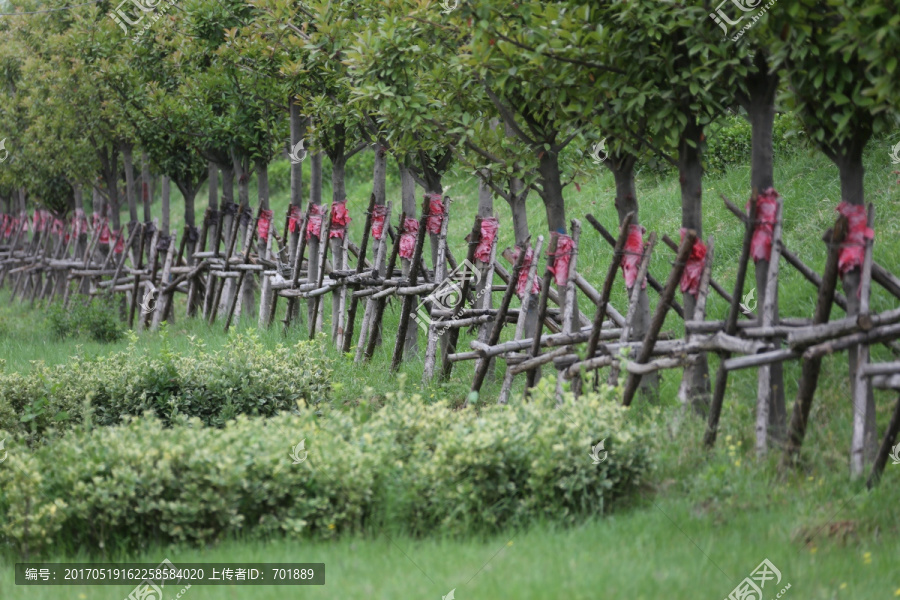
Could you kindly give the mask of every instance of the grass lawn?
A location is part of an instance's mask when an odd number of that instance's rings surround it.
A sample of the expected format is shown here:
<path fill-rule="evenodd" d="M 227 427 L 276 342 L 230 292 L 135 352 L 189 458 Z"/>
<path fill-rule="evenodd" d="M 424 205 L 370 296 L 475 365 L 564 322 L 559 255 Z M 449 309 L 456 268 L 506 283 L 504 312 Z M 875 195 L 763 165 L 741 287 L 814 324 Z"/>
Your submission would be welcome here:
<path fill-rule="evenodd" d="M 661 381 L 663 416 L 670 425 L 651 484 L 627 506 L 568 530 L 545 523 L 491 537 L 411 539 L 401 531 L 369 531 L 364 535 L 325 543 L 293 539 L 228 541 L 211 548 L 155 548 L 139 556 L 106 556 L 103 560 L 158 562 L 167 557 L 173 562 L 325 562 L 327 585 L 294 591 L 279 587 L 192 587 L 185 596 L 191 599 L 343 598 L 439 598 L 455 587 L 457 599 L 627 598 L 631 600 L 723 598 L 766 557 L 776 565 L 791 588 L 783 597 L 807 600 L 881 600 L 900 596 L 900 515 L 895 508 L 900 466 L 888 464 L 881 486 L 871 493 L 847 478 L 851 420 L 846 355 L 826 358 L 805 444 L 802 470 L 783 481 L 776 477 L 777 453 L 760 463 L 752 455 L 756 378 L 753 369 L 733 374 L 726 397 L 718 448 L 708 453 L 701 448 L 702 424 L 689 419 L 677 426 L 673 404 L 681 372 L 667 371 Z M 776 159 L 775 181 L 785 200 L 785 244 L 819 272 L 826 256 L 820 233 L 833 222 L 840 189 L 836 170 L 825 158 L 802 153 Z M 6 370 L 27 370 L 32 360 L 61 363 L 74 354 L 98 356 L 126 347 L 126 342 L 104 345 L 82 339 L 57 341 L 49 333 L 42 308 L 11 305 L 7 291 L 0 293 L 0 357 Z M 715 238 L 714 278 L 731 290 L 743 231 L 718 197 L 721 192 L 740 205 L 747 199 L 749 168 L 735 168 L 724 175 L 705 179 L 704 235 Z M 873 142 L 866 156 L 866 194 L 877 207 L 875 261 L 900 273 L 900 224 L 897 189 L 886 147 Z M 394 340 L 387 341 L 368 365 L 359 366 L 323 343 L 323 349 L 334 361 L 337 401 L 351 405 L 359 397 L 376 396 L 397 385 L 387 369 Z M 680 223 L 677 177 L 642 176 L 637 181 L 642 224 L 675 239 Z M 0 549 L 0 599 L 122 599 L 132 590 L 129 586 L 17 587 L 10 581 L 12 563 L 23 559 Z M 581 218 L 590 211 L 611 231 L 616 225 L 613 178 L 598 167 L 597 173 L 582 178 L 580 191 L 567 188 L 568 218 Z M 454 175 L 448 194 L 455 199 L 450 226 L 451 248 L 459 255 L 472 222 L 460 215 L 474 214 L 476 181 Z M 784 316 L 810 316 L 815 302 L 815 289 L 791 268 L 782 263 L 780 310 Z M 612 252 L 585 221 L 578 267 L 598 288 Z M 167 332 L 168 344 L 186 349 L 189 335 L 204 340 L 211 350 L 228 344 L 231 336 L 197 321 L 186 321 L 182 310 Z M 449 382 L 430 384 L 424 397 L 463 398 L 472 379 L 472 363 L 458 365 Z M 354 239 L 359 239 L 369 190 L 363 182 L 348 186 Z M 665 278 L 673 253 L 658 243 L 650 270 L 659 279 Z M 876 391 L 879 434 L 883 433 L 895 396 Z M 102 560 L 88 549 L 63 548 L 49 560 Z M 543 207 L 535 196 L 528 211 L 532 232 L 546 231 Z M 501 247 L 512 243 L 507 206 L 495 206 L 501 221 Z M 876 311 L 896 306 L 898 302 L 876 286 L 871 304 Z M 795 396 L 799 364 L 784 369 L 788 404 Z M 289 342 L 299 335 L 295 330 L 285 338 L 278 327 L 260 334 L 268 345 Z M 142 334 L 140 348 L 151 353 L 163 344 L 160 334 Z M 402 367 L 412 384 L 421 381 L 421 360 L 411 360 Z M 395 332 L 400 310 L 396 303 L 386 313 L 385 332 Z M 716 296 L 710 300 L 710 318 L 723 318 L 726 303 Z M 481 401 L 491 402 L 499 389 L 499 377 L 484 387 Z M 283 192 L 272 197 L 276 215 L 283 215 L 288 198 Z M 613 302 L 622 311 L 625 307 L 623 283 L 617 283 Z M 670 316 L 664 328 L 680 336 L 679 322 Z M 881 348 L 873 348 L 873 361 L 890 358 Z M 390 185 L 389 198 L 399 203 L 398 185 Z M 773 598 L 781 588 L 766 586 L 764 598 Z M 255 327 L 255 317 L 236 329 Z M 470 338 L 463 336 L 458 347 L 465 348 Z M 176 207 L 172 225 L 182 218 Z"/>

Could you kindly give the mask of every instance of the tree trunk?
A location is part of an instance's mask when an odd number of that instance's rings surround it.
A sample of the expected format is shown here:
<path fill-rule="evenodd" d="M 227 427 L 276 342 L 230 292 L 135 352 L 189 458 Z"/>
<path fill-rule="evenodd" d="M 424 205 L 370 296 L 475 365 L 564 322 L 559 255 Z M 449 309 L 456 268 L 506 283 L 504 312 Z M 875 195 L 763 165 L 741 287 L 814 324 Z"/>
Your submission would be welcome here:
<path fill-rule="evenodd" d="M 142 152 L 142 164 L 141 187 L 142 198 L 144 218 L 144 222 L 148 223 L 152 220 L 151 213 L 150 178 L 150 166 L 149 159 L 146 152 Z"/>
<path fill-rule="evenodd" d="M 616 192 L 615 204 L 620 227 L 627 214 L 633 212 L 634 216 L 631 223 L 639 226 L 639 214 L 635 183 L 634 168 L 637 159 L 634 155 L 611 156 L 604 164 L 611 170 L 614 177 Z M 638 294 L 637 305 L 634 312 L 628 341 L 637 341 L 642 340 L 650 324 L 650 318 L 649 297 L 646 289 L 641 288 Z M 659 393 L 659 372 L 652 372 L 643 376 L 639 389 L 639 393 L 649 400 L 657 400 Z M 631 289 L 627 295 L 631 298 Z"/>
<path fill-rule="evenodd" d="M 697 240 L 702 240 L 702 186 L 701 141 L 703 130 L 692 114 L 688 114 L 688 123 L 682 132 L 679 147 L 678 163 L 682 205 L 682 226 L 687 229 L 692 229 L 696 232 Z M 709 408 L 710 393 L 707 354 L 700 354 L 696 362 L 688 368 L 685 377 L 690 377 L 688 389 L 688 397 L 694 410 L 705 414 Z M 697 299 L 689 293 L 683 294 L 685 320 L 692 320 Z"/>
<path fill-rule="evenodd" d="M 136 223 L 138 219 L 134 185 L 134 179 L 133 158 L 132 154 L 133 148 L 131 144 L 127 143 L 123 143 L 122 147 L 126 186 L 125 191 L 128 204 L 130 219 L 130 223 Z"/>
<path fill-rule="evenodd" d="M 539 161 L 539 169 L 541 188 L 541 194 L 545 207 L 549 231 L 564 234 L 567 230 L 567 226 L 558 159 L 558 154 L 547 151 L 541 151 Z"/>
<path fill-rule="evenodd" d="M 162 212 L 161 227 L 162 235 L 168 237 L 170 234 L 170 180 L 168 176 L 163 175 L 161 185 L 161 208 Z"/>
<path fill-rule="evenodd" d="M 747 86 L 749 95 L 743 105 L 748 114 L 751 127 L 751 189 L 759 194 L 774 186 L 773 163 L 773 132 L 775 112 L 775 96 L 779 80 L 778 74 L 770 74 L 766 54 L 760 51 L 755 57 L 756 70 L 747 78 Z M 786 410 L 783 371 L 783 363 L 778 362 L 769 366 L 769 391 L 768 395 L 769 437 L 775 442 L 780 443 L 784 441 L 786 433 Z M 762 260 L 755 263 L 756 298 L 766 297 L 766 280 L 770 261 Z M 778 297 L 776 292 L 774 308 L 776 319 L 778 315 Z M 761 323 L 762 315 L 761 310 L 758 317 Z"/>
<path fill-rule="evenodd" d="M 874 398 L 870 380 L 866 378 L 865 399 L 850 398 L 853 411 L 854 430 L 862 429 L 862 437 L 854 436 L 854 445 L 851 449 L 851 476 L 856 477 L 860 476 L 873 464 L 877 450 L 875 410 Z M 866 141 L 857 141 L 850 150 L 841 154 L 836 162 L 839 169 L 841 186 L 841 200 L 850 204 L 862 205 L 864 201 L 864 169 L 862 161 L 862 152 Z M 848 304 L 847 316 L 859 314 L 860 306 L 859 290 L 861 273 L 860 268 L 855 268 L 842 276 L 842 283 Z M 859 346 L 853 346 L 848 351 L 850 382 L 854 381 L 859 358 Z M 858 447 L 857 438 L 862 443 L 862 447 Z"/>
<path fill-rule="evenodd" d="M 210 225 L 207 229 L 207 238 L 205 242 L 207 248 L 210 250 L 218 238 L 218 231 L 221 224 L 221 218 L 219 214 L 218 191 L 218 168 L 214 162 L 209 161 L 208 168 L 208 204 L 210 211 L 210 217 L 211 221 Z"/>
<path fill-rule="evenodd" d="M 346 200 L 345 181 L 345 175 L 346 157 L 341 154 L 332 157 L 332 204 Z M 341 308 L 339 300 L 343 290 L 337 289 L 331 293 L 332 302 L 331 337 L 333 343 L 341 345 L 343 340 L 339 340 L 339 328 L 341 320 Z M 333 269 L 341 269 L 344 261 L 343 239 L 336 237 L 328 240 L 332 258 Z M 345 235 L 349 235 L 348 231 Z"/>
<path fill-rule="evenodd" d="M 310 203 L 316 205 L 321 205 L 322 201 L 322 157 L 321 153 L 317 153 L 310 156 L 311 173 L 310 192 Z M 318 260 L 320 244 L 320 240 L 314 236 L 311 236 L 308 242 L 308 283 L 314 283 L 318 281 Z M 313 323 L 313 312 L 315 309 L 315 302 L 307 302 L 308 317 L 311 329 L 317 333 L 321 328 L 321 317 Z M 322 229 L 324 232 L 325 225 L 323 221 Z"/>
<path fill-rule="evenodd" d="M 306 136 L 306 120 L 301 117 L 298 106 L 293 100 L 293 95 L 289 99 L 289 112 L 291 139 L 290 143 L 292 148 Z M 299 212 L 302 206 L 303 171 L 303 161 L 291 165 L 290 204 Z M 294 258 L 300 244 L 300 236 L 304 234 L 298 226 L 295 232 L 289 234 L 289 250 L 290 264 L 294 264 Z M 299 321 L 300 313 L 300 302 L 291 302 L 288 304 L 292 313 L 288 318 L 292 321 Z"/>
<path fill-rule="evenodd" d="M 402 209 L 406 218 L 416 218 L 416 205 L 415 192 L 416 186 L 415 181 L 409 169 L 403 165 L 400 166 L 401 186 L 401 193 Z M 407 328 L 404 350 L 404 358 L 408 358 L 418 354 L 417 335 L 419 327 L 415 326 Z M 408 277 L 411 266 L 411 260 L 403 258 L 401 259 L 402 271 L 404 278 Z M 398 231 L 399 236 L 402 232 L 403 222 Z M 425 231 L 419 231 L 418 235 L 425 235 Z"/>

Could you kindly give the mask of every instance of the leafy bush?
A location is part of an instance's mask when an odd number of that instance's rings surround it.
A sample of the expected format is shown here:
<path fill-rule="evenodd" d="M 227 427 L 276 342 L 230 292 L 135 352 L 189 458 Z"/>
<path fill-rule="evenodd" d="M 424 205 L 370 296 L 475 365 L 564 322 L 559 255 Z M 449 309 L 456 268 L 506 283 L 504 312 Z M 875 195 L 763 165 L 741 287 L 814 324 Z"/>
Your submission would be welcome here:
<path fill-rule="evenodd" d="M 222 429 L 205 427 L 199 419 L 180 420 L 168 429 L 157 418 L 132 418 L 120 427 L 83 428 L 32 451 L 18 441 L 8 445 L 9 457 L 0 470 L 0 535 L 15 546 L 40 552 L 61 543 L 87 549 L 140 548 L 151 542 L 204 544 L 229 536 L 287 535 L 326 538 L 368 526 L 403 528 L 411 533 L 488 531 L 541 518 L 566 523 L 607 511 L 615 500 L 635 490 L 652 467 L 654 427 L 632 423 L 629 411 L 599 394 L 589 394 L 557 408 L 551 382 L 543 382 L 531 403 L 505 407 L 493 405 L 480 410 L 455 410 L 446 402 L 426 406 L 419 396 L 392 395 L 383 409 L 369 409 L 366 403 L 351 411 L 326 410 L 321 417 L 310 411 L 264 419 L 240 416 Z M 603 438 L 609 457 L 594 465 L 589 451 Z M 290 449 L 304 440 L 303 461 L 294 465 Z"/>
<path fill-rule="evenodd" d="M 293 347 L 280 346 L 269 351 L 254 334 L 237 336 L 223 351 L 207 353 L 201 345 L 188 355 L 175 354 L 166 344 L 159 354 L 142 354 L 137 351 L 135 335 L 127 350 L 94 359 L 75 356 L 66 364 L 49 367 L 39 363 L 27 374 L 14 373 L 0 374 L 0 428 L 11 432 L 28 431 L 33 438 L 41 437 L 48 428 L 67 429 L 84 420 L 85 405 L 89 406 L 94 424 L 117 425 L 125 415 L 140 415 L 150 410 L 167 426 L 179 415 L 200 418 L 204 424 L 218 426 L 240 414 L 271 416 L 286 410 L 296 410 L 298 400 L 314 405 L 329 398 L 331 368 L 314 342 L 302 342 Z M 37 404 L 41 411 L 28 410 Z M 19 417 L 10 420 L 9 414 Z"/>
<path fill-rule="evenodd" d="M 729 167 L 737 165 L 750 166 L 751 154 L 751 125 L 743 115 L 730 115 L 711 125 L 707 137 L 707 148 L 703 155 L 707 171 L 715 173 L 722 173 Z M 800 149 L 801 125 L 792 112 L 776 114 L 773 129 L 773 151 L 776 156 L 788 155 Z"/>
<path fill-rule="evenodd" d="M 110 301 L 96 301 L 88 305 L 77 302 L 71 308 L 66 308 L 61 304 L 54 304 L 49 310 L 47 321 L 52 333 L 59 338 L 73 337 L 81 335 L 90 337 L 94 341 L 109 343 L 121 340 L 124 336 L 125 330 L 123 325 L 116 315 L 117 310 Z"/>

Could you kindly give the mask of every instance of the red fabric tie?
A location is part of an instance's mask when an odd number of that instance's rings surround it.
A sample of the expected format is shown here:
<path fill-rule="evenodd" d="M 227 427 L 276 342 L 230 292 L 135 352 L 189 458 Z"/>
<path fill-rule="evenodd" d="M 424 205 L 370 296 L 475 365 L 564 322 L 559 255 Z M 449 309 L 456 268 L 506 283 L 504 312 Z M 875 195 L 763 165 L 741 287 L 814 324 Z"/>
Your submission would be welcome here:
<path fill-rule="evenodd" d="M 400 244 L 399 253 L 402 258 L 408 259 L 412 259 L 418 234 L 419 224 L 417 220 L 413 218 L 405 218 L 403 225 L 403 231 L 401 234 L 399 242 Z"/>
<path fill-rule="evenodd" d="M 372 215 L 371 228 L 371 235 L 377 240 L 383 239 L 384 235 L 384 226 L 387 213 L 387 205 L 375 205 Z"/>
<path fill-rule="evenodd" d="M 103 218 L 100 225 L 99 243 L 108 245 L 110 241 L 110 232 L 107 219 Z"/>
<path fill-rule="evenodd" d="M 528 281 L 528 274 L 533 263 L 534 259 L 534 251 L 530 246 L 525 255 L 522 266 L 517 279 L 516 288 L 517 295 L 520 299 L 524 297 L 525 292 Z M 540 281 L 536 275 L 532 279 L 531 294 L 536 294 L 540 292 Z M 520 251 L 519 247 L 514 247 L 512 255 L 513 265 L 518 259 Z"/>
<path fill-rule="evenodd" d="M 750 254 L 754 261 L 769 260 L 771 253 L 773 232 L 776 220 L 778 192 L 770 187 L 757 196 L 757 202 L 756 223 L 751 242 Z M 750 212 L 750 203 L 749 199 L 745 209 Z"/>
<path fill-rule="evenodd" d="M 116 239 L 116 243 L 113 251 L 117 254 L 121 254 L 124 249 L 124 237 L 122 234 L 122 230 L 120 229 L 115 232 Z"/>
<path fill-rule="evenodd" d="M 568 280 L 569 264 L 574 252 L 574 241 L 570 236 L 556 232 L 552 232 L 551 236 L 557 236 L 557 241 L 556 250 L 552 257 L 553 261 L 552 265 L 548 270 L 555 275 L 555 282 L 557 286 L 566 285 Z"/>
<path fill-rule="evenodd" d="M 323 217 L 325 213 L 325 207 L 322 205 L 311 204 L 310 207 L 310 212 L 306 229 L 306 237 L 307 241 L 313 236 L 319 238 L 321 234 L 321 229 Z"/>
<path fill-rule="evenodd" d="M 874 230 L 868 227 L 866 210 L 864 206 L 850 204 L 842 201 L 835 210 L 848 219 L 849 225 L 849 230 L 839 253 L 838 266 L 841 276 L 854 269 L 861 266 L 864 261 L 866 241 L 874 238 Z"/>
<path fill-rule="evenodd" d="M 267 242 L 268 240 L 269 232 L 272 222 L 274 214 L 274 210 L 269 210 L 263 209 L 257 223 L 257 233 L 261 242 Z"/>
<path fill-rule="evenodd" d="M 621 262 L 621 267 L 623 271 L 627 288 L 632 289 L 636 281 L 644 247 L 643 234 L 647 232 L 643 226 L 636 224 L 629 225 L 629 230 L 624 249 L 624 255 Z M 642 283 L 642 289 L 646 288 L 647 283 L 646 277 Z"/>
<path fill-rule="evenodd" d="M 296 233 L 299 229 L 302 218 L 300 207 L 295 205 L 290 205 L 288 213 L 288 227 L 291 234 Z"/>
<path fill-rule="evenodd" d="M 347 226 L 351 220 L 349 213 L 346 207 L 347 199 L 332 204 L 331 218 L 331 222 L 329 234 L 329 238 L 334 238 L 343 239 L 345 235 Z"/>
<path fill-rule="evenodd" d="M 493 216 L 482 220 L 480 228 L 481 237 L 475 251 L 475 259 L 484 262 L 489 262 L 492 249 L 495 242 L 499 226 L 499 220 Z"/>
<path fill-rule="evenodd" d="M 699 290 L 700 281 L 705 262 L 705 258 L 707 253 L 707 246 L 699 239 L 695 239 L 693 246 L 682 275 L 680 286 L 682 292 L 686 292 L 696 297 Z M 680 231 L 681 235 L 681 240 L 683 241 L 687 230 L 683 227 Z"/>
<path fill-rule="evenodd" d="M 440 194 L 426 194 L 425 198 L 429 203 L 429 215 L 426 221 L 426 230 L 432 234 L 439 234 L 440 232 L 444 216 L 444 207 L 442 202 L 442 198 Z"/>

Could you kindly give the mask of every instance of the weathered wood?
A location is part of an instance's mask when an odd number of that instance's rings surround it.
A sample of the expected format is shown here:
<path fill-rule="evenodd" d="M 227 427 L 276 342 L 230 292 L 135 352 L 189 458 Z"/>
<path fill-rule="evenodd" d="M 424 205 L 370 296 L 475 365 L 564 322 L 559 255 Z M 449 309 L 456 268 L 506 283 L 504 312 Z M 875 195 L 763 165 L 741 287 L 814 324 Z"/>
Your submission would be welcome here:
<path fill-rule="evenodd" d="M 519 247 L 519 254 L 516 260 L 513 271 L 510 276 L 510 284 L 502 299 L 496 319 L 487 342 L 487 346 L 495 346 L 499 340 L 503 325 L 505 324 L 505 316 L 509 308 L 513 294 L 515 293 L 515 282 L 517 281 L 525 259 L 526 253 L 526 246 L 523 245 Z M 486 357 L 477 363 L 471 391 L 476 393 L 480 392 L 481 387 L 483 384 L 490 362 Z M 468 406 L 468 398 L 464 405 Z M 533 257 L 536 262 L 538 257 Z"/>
<path fill-rule="evenodd" d="M 867 484 L 868 489 L 872 489 L 879 481 L 883 473 L 888 458 L 900 432 L 900 396 L 896 401 L 890 422 L 885 432 L 883 440 L 875 459 Z"/>
<path fill-rule="evenodd" d="M 676 290 L 696 238 L 696 231 L 688 230 L 685 234 L 674 265 L 670 273 L 647 332 L 639 355 L 636 362 L 645 363 L 651 354 L 658 335 L 661 330 L 665 317 Z M 640 373 L 629 373 L 625 385 L 623 395 L 623 405 L 629 407 L 642 377 Z"/>
<path fill-rule="evenodd" d="M 616 241 L 606 228 L 589 213 L 586 218 L 596 230 L 600 233 L 603 238 L 610 246 L 615 247 Z M 663 293 L 663 286 L 648 272 L 647 281 L 651 288 L 659 294 Z M 671 307 L 681 319 L 684 319 L 684 309 L 677 300 L 673 298 L 670 303 Z"/>
<path fill-rule="evenodd" d="M 298 226 L 299 230 L 299 239 L 297 246 L 294 250 L 291 275 L 291 289 L 296 289 L 299 281 L 303 260 L 307 246 L 307 241 L 306 230 L 309 219 L 312 204 L 308 204 L 307 210 Z M 286 335 L 289 328 L 295 315 L 300 314 L 295 305 L 297 301 L 296 297 L 288 296 L 287 312 L 283 321 L 283 334 Z"/>
<path fill-rule="evenodd" d="M 850 459 L 850 471 L 853 478 L 862 476 L 866 460 L 865 453 L 866 447 L 871 445 L 874 440 L 866 441 L 867 434 L 874 437 L 875 414 L 868 411 L 874 411 L 874 403 L 868 402 L 871 391 L 869 386 L 870 382 L 865 376 L 863 372 L 869 358 L 869 349 L 867 345 L 861 344 L 855 348 L 855 361 L 851 361 L 851 396 L 854 409 Z M 873 239 L 869 238 L 865 243 L 865 253 L 860 275 L 858 315 L 868 315 L 873 257 Z M 868 207 L 868 227 L 874 227 L 874 207 L 871 203 Z M 867 420 L 872 422 L 871 428 L 867 426 Z"/>
<path fill-rule="evenodd" d="M 531 283 L 536 275 L 539 254 L 543 248 L 544 236 L 538 236 L 533 255 L 534 257 L 527 273 L 527 281 L 521 302 L 522 309 L 519 311 L 514 336 L 514 340 L 520 340 L 524 334 L 528 314 L 526 308 L 528 305 L 531 297 L 532 287 Z M 507 366 L 497 403 L 503 405 L 507 404 L 512 385 L 514 374 L 511 368 Z"/>
<path fill-rule="evenodd" d="M 368 334 L 364 355 L 364 359 L 368 361 L 374 353 L 375 346 L 379 343 L 379 333 L 383 316 L 387 300 L 383 299 L 375 301 L 371 323 Z M 394 236 L 390 259 L 385 273 L 393 273 L 399 255 L 400 235 Z M 405 213 L 401 211 L 400 220 L 401 225 L 404 221 L 405 217 Z M 385 220 L 385 224 L 389 225 L 389 214 Z M 382 245 L 386 244 L 387 239 L 382 239 Z"/>
<path fill-rule="evenodd" d="M 128 320 L 129 328 L 133 328 L 138 295 L 141 277 L 136 275 L 133 288 L 129 312 L 129 318 Z M 138 249 L 136 255 L 136 261 L 135 265 L 137 269 L 141 269 L 143 260 L 144 240 L 146 236 L 144 234 L 144 225 L 141 223 L 136 224 L 135 229 L 141 228 L 138 239 Z M 123 249 L 123 255 L 128 251 Z"/>
<path fill-rule="evenodd" d="M 229 213 L 226 216 L 226 224 L 228 216 L 231 217 L 231 223 L 225 257 L 225 269 L 228 270 L 230 259 L 234 251 L 240 219 L 236 216 Z M 215 285 L 215 279 L 211 270 L 208 285 L 213 285 L 216 289 L 210 309 L 209 313 L 208 324 L 212 325 L 215 321 L 225 285 L 225 281 L 220 285 Z M 243 204 L 238 210 L 238 216 L 243 210 Z"/>
<path fill-rule="evenodd" d="M 707 242 L 707 253 L 702 273 L 694 310 L 694 318 L 705 318 L 710 285 L 712 281 L 711 276 L 712 265 L 714 258 L 714 250 L 713 237 L 708 237 Z M 678 392 L 678 398 L 683 409 L 687 409 L 688 405 L 691 404 L 690 389 L 692 377 L 691 369 L 696 359 L 696 355 L 688 361 L 684 370 Z M 695 340 L 695 335 L 687 331 L 685 340 L 689 343 Z M 699 406 L 694 404 L 695 411 L 702 414 Z"/>
<path fill-rule="evenodd" d="M 723 287 L 711 278 L 709 284 L 714 291 L 730 305 L 733 301 L 733 296 L 726 291 Z M 673 252 L 677 252 L 678 246 L 667 234 L 664 234 L 662 240 Z M 756 319 L 756 313 L 752 312 L 742 312 L 741 314 L 745 316 L 749 319 Z"/>
<path fill-rule="evenodd" d="M 576 309 L 577 288 L 575 282 L 577 270 L 577 262 L 581 228 L 581 224 L 577 219 L 573 219 L 570 226 L 572 233 L 572 255 L 568 266 L 566 283 L 565 288 L 565 302 L 563 306 L 562 325 L 564 333 L 571 332 L 574 326 L 573 321 L 575 317 Z M 556 397 L 558 405 L 563 403 L 563 391 L 564 373 L 558 372 L 556 380 Z"/>
<path fill-rule="evenodd" d="M 326 271 L 327 256 L 330 245 L 329 241 L 332 212 L 330 207 L 324 214 L 320 231 L 321 235 L 319 239 L 319 250 L 320 256 L 317 261 L 318 267 L 316 271 L 317 280 L 317 287 L 321 289 Z M 321 306 L 321 295 L 317 295 L 312 303 L 312 307 L 310 315 L 309 339 L 312 341 L 320 330 L 324 316 L 324 310 L 320 310 Z M 310 262 L 310 273 L 312 270 L 312 263 L 313 257 L 311 251 Z"/>
<path fill-rule="evenodd" d="M 751 242 L 754 231 L 752 224 L 756 217 L 757 192 L 755 188 L 751 196 L 749 216 L 744 223 L 745 229 L 732 298 L 725 324 L 725 334 L 734 335 L 737 330 L 737 324 L 741 310 L 738 299 L 742 296 L 750 255 Z M 730 354 L 721 354 L 720 359 L 720 364 L 717 370 L 704 439 L 704 445 L 708 448 L 714 445 L 717 437 L 718 427 L 728 376 L 728 372 L 724 366 L 725 361 L 730 358 Z M 727 206 L 729 200 L 725 199 Z"/>
<path fill-rule="evenodd" d="M 366 253 L 370 237 L 372 220 L 372 215 L 375 209 L 376 201 L 376 194 L 371 194 L 364 225 L 362 242 L 358 250 L 353 252 L 357 257 L 357 265 L 355 271 L 357 275 L 363 274 L 366 264 Z M 359 299 L 355 294 L 351 293 L 350 303 L 348 311 L 341 352 L 346 353 L 350 351 L 355 327 L 355 322 Z M 354 292 L 359 290 L 361 286 L 359 284 L 355 284 L 352 291 Z"/>
<path fill-rule="evenodd" d="M 153 312 L 150 326 L 151 330 L 157 330 L 164 317 L 168 312 L 177 284 L 170 284 L 159 291 L 159 295 Z M 160 286 L 162 287 L 167 281 L 170 275 L 173 262 L 176 242 L 176 237 L 174 232 L 170 238 L 163 267 L 160 278 Z"/>
<path fill-rule="evenodd" d="M 624 326 L 622 328 L 622 333 L 620 337 L 620 342 L 628 342 L 631 335 L 632 324 L 639 304 L 639 297 L 641 290 L 641 285 L 645 279 L 649 268 L 649 264 L 653 249 L 655 247 L 657 236 L 656 232 L 651 232 L 647 242 L 644 247 L 635 283 L 630 291 L 629 305 Z M 607 382 L 609 386 L 614 387 L 617 385 L 619 374 L 618 364 L 613 364 L 610 370 Z M 591 352 L 588 356 L 592 356 Z"/>
<path fill-rule="evenodd" d="M 539 357 L 542 344 L 542 335 L 544 323 L 547 317 L 547 307 L 548 299 L 553 291 L 551 283 L 553 278 L 552 267 L 552 261 L 548 258 L 541 284 L 538 305 L 537 327 L 531 345 L 530 356 L 534 358 Z M 525 387 L 526 391 L 534 386 L 540 374 L 540 370 L 536 367 L 529 369 L 526 373 L 526 382 Z M 547 256 L 552 257 L 556 251 L 557 245 L 557 236 L 551 236 Z M 515 279 L 511 277 L 509 284 L 510 288 L 515 288 Z M 569 332 L 563 332 L 564 337 Z M 533 258 L 536 262 L 539 257 Z M 529 280 L 528 285 L 533 285 Z"/>
<path fill-rule="evenodd" d="M 440 289 L 447 276 L 446 265 L 447 231 L 449 224 L 449 202 L 446 197 L 443 202 L 444 210 L 444 215 L 441 221 L 441 227 L 437 239 L 437 250 L 435 258 L 435 275 L 436 289 Z M 439 326 L 435 321 L 430 312 L 432 307 L 428 307 L 429 315 L 426 338 L 426 348 L 423 366 L 423 385 L 429 383 L 433 377 L 434 373 L 438 343 L 440 336 L 437 332 Z M 420 315 L 412 317 L 418 319 Z M 460 301 L 464 301 L 464 295 Z"/>
<path fill-rule="evenodd" d="M 472 230 L 467 238 L 467 250 L 463 283 L 460 294 L 460 309 L 464 309 L 471 285 L 471 279 L 475 274 L 474 270 L 469 275 L 469 266 L 475 270 L 475 253 L 481 238 L 481 232 L 482 216 L 476 215 Z M 448 360 L 448 356 L 456 352 L 459 334 L 459 327 L 451 326 L 444 322 L 444 326 L 449 328 L 446 343 L 442 349 L 441 360 L 441 379 L 446 380 L 450 377 L 454 363 Z M 491 284 L 489 280 L 486 284 L 487 296 L 491 290 Z M 477 296 L 473 301 L 477 303 Z M 496 239 L 493 246 L 497 245 Z M 496 249 L 492 247 L 492 253 Z"/>
<path fill-rule="evenodd" d="M 226 319 L 224 330 L 227 334 L 234 316 L 236 307 L 247 271 L 241 270 L 234 291 Z M 248 224 L 245 237 L 244 252 L 242 258 L 242 263 L 246 263 L 249 259 L 257 229 L 256 225 L 256 221 L 251 220 Z M 256 220 L 258 221 L 263 207 L 260 207 L 257 212 Z"/>
<path fill-rule="evenodd" d="M 612 288 L 624 254 L 624 247 L 628 237 L 631 223 L 635 216 L 633 211 L 626 214 L 620 226 L 620 234 L 614 246 L 612 259 L 608 268 L 601 291 L 596 299 L 591 298 L 595 303 L 597 308 L 592 323 L 592 332 L 587 344 L 587 356 L 592 357 L 596 352 L 602 330 L 603 321 L 608 311 L 609 300 L 612 292 Z M 581 379 L 576 379 L 572 389 L 576 396 L 580 393 Z M 596 390 L 597 380 L 594 380 Z M 627 321 L 620 324 L 624 326 Z"/>
<path fill-rule="evenodd" d="M 765 293 L 761 310 L 761 327 L 771 327 L 775 323 L 777 317 L 775 313 L 777 304 L 778 280 L 780 261 L 780 248 L 779 243 L 782 232 L 782 222 L 783 198 L 779 196 L 777 200 L 775 220 L 772 237 L 772 244 L 766 277 Z M 759 367 L 758 379 L 756 421 L 755 430 L 756 434 L 755 449 L 757 458 L 762 458 L 767 454 L 769 442 L 770 426 L 770 411 L 774 409 L 771 381 L 772 373 L 769 363 Z"/>

